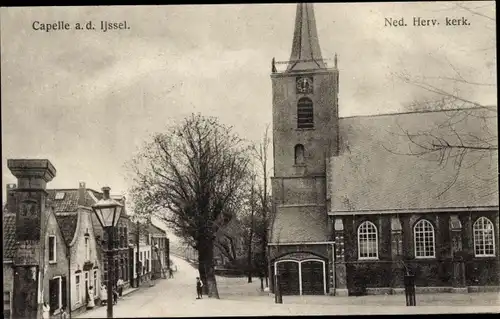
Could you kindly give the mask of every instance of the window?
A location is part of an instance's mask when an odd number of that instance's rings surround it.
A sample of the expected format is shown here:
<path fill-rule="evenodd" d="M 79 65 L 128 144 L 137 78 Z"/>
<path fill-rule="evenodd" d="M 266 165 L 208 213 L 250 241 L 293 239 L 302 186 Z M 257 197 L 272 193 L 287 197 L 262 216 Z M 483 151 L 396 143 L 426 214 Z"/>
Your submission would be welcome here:
<path fill-rule="evenodd" d="M 4 318 L 9 319 L 11 316 L 11 293 L 9 292 L 4 291 L 4 313 Z"/>
<path fill-rule="evenodd" d="M 76 302 L 77 304 L 81 302 L 81 285 L 80 283 L 81 277 L 78 273 L 75 277 L 75 282 L 76 292 L 75 296 Z"/>
<path fill-rule="evenodd" d="M 295 147 L 295 164 L 298 165 L 304 164 L 304 146 L 301 144 L 297 144 Z"/>
<path fill-rule="evenodd" d="M 475 257 L 488 257 L 495 256 L 495 246 L 494 227 L 492 222 L 488 218 L 484 217 L 479 217 L 473 225 L 474 251 Z"/>
<path fill-rule="evenodd" d="M 312 101 L 308 98 L 302 98 L 298 101 L 297 110 L 297 127 L 300 128 L 313 128 L 314 126 L 313 108 L 313 104 Z"/>
<path fill-rule="evenodd" d="M 65 195 L 65 193 L 63 192 L 57 192 L 55 195 L 55 200 L 60 200 L 64 199 Z"/>
<path fill-rule="evenodd" d="M 90 241 L 88 236 L 86 236 L 85 239 L 85 257 L 87 261 L 90 260 Z"/>
<path fill-rule="evenodd" d="M 369 221 L 365 221 L 359 226 L 358 231 L 358 255 L 359 259 L 378 259 L 378 244 L 377 229 L 375 225 Z"/>
<path fill-rule="evenodd" d="M 49 262 L 51 263 L 55 263 L 56 261 L 56 238 L 54 235 L 50 235 L 48 239 L 49 253 Z"/>
<path fill-rule="evenodd" d="M 434 227 L 429 221 L 425 220 L 419 220 L 414 227 L 415 254 L 415 258 L 435 258 L 435 244 Z"/>

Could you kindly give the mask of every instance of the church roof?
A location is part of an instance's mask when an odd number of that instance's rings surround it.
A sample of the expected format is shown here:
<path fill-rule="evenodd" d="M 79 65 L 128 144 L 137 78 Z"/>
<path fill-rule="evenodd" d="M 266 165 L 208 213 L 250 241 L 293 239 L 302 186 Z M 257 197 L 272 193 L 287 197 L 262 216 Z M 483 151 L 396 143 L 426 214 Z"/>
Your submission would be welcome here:
<path fill-rule="evenodd" d="M 313 6 L 313 3 L 297 3 L 295 26 L 292 46 L 292 50 L 289 63 L 286 72 L 316 69 L 326 69 L 326 66 L 322 58 L 317 31 Z"/>
<path fill-rule="evenodd" d="M 371 116 L 352 117 L 340 119 L 340 139 L 341 155 L 331 158 L 331 213 L 350 211 L 385 211 L 417 209 L 436 209 L 498 206 L 498 169 L 497 164 L 498 150 L 482 151 L 468 150 L 462 159 L 460 153 L 461 149 L 456 149 L 441 162 L 438 152 L 419 155 L 406 155 L 424 151 L 413 143 L 405 133 L 407 131 L 416 143 L 429 142 L 439 143 L 438 138 L 444 138 L 451 144 L 477 145 L 481 142 L 484 146 L 488 140 L 496 145 L 497 137 L 497 116 L 491 116 L 492 112 L 482 108 L 464 110 L 420 112 Z"/>

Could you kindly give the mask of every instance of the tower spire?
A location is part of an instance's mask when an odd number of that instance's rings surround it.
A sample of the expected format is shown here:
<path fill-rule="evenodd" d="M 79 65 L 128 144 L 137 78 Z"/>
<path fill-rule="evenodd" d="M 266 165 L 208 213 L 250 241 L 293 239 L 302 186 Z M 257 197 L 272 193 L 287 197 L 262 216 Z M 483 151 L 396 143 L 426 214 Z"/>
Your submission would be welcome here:
<path fill-rule="evenodd" d="M 292 50 L 289 63 L 287 68 L 287 72 L 296 71 L 315 69 L 325 69 L 326 66 L 322 59 L 321 51 L 318 38 L 315 19 L 314 11 L 312 3 L 298 3 L 296 11 L 295 27 L 292 46 Z"/>

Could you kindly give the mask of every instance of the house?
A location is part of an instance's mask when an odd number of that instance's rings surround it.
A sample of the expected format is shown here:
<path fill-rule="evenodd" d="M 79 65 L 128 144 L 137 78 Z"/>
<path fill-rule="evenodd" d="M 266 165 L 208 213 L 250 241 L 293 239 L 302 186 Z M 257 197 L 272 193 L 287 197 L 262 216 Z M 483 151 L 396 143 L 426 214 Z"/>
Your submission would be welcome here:
<path fill-rule="evenodd" d="M 149 235 L 149 222 L 143 223 L 135 223 L 129 220 L 128 225 L 130 230 L 129 243 L 132 253 L 132 274 L 135 281 L 138 277 L 140 282 L 148 281 L 151 277 L 152 265 L 151 266 L 152 252 L 151 239 Z"/>
<path fill-rule="evenodd" d="M 152 251 L 151 256 L 152 272 L 155 278 L 160 278 L 164 275 L 166 270 L 169 266 L 169 255 L 168 251 L 169 245 L 168 238 L 164 230 L 156 226 L 151 222 L 148 227 L 149 237 L 150 242 Z"/>
<path fill-rule="evenodd" d="M 94 213 L 91 207 L 97 202 L 98 192 L 86 188 L 85 182 L 80 182 L 78 188 L 68 189 L 51 189 L 47 190 L 56 218 L 62 232 L 66 246 L 69 248 L 70 277 L 69 278 L 71 290 L 70 291 L 71 303 L 69 311 L 74 312 L 85 310 L 89 300 L 88 289 L 93 286 L 95 292 L 99 290 L 101 279 L 101 270 L 92 220 Z M 94 299 L 98 299 L 100 294 L 94 293 Z"/>
<path fill-rule="evenodd" d="M 497 151 L 493 150 L 486 155 L 473 152 L 460 158 L 459 167 L 454 154 L 446 164 L 432 155 L 407 155 L 413 142 L 401 129 L 411 132 L 431 132 L 437 136 L 456 137 L 458 131 L 478 140 L 497 140 L 498 136 L 485 137 L 485 133 L 497 134 L 496 117 L 483 108 L 415 112 L 339 118 L 339 71 L 336 56 L 330 69 L 322 58 L 312 3 L 297 5 L 291 57 L 282 73 L 272 68 L 274 175 L 272 182 L 273 214 L 269 245 L 270 290 L 275 291 L 275 279 L 279 279 L 280 290 L 285 294 L 297 295 L 316 294 L 347 295 L 403 293 L 405 274 L 414 275 L 417 291 L 465 293 L 469 291 L 499 290 L 500 282 L 500 261 L 498 245 L 499 221 L 498 184 Z M 449 121 L 458 114 L 466 115 Z"/>
<path fill-rule="evenodd" d="M 118 196 L 114 195 L 110 197 L 124 206 L 113 236 L 114 249 L 113 270 L 114 278 L 111 279 L 115 285 L 120 277 L 124 282 L 124 289 L 127 289 L 130 285 L 132 266 L 132 252 L 129 246 L 128 240 L 129 236 L 129 216 L 127 212 L 126 199 L 124 196 Z M 99 268 L 103 270 L 102 273 L 101 282 L 107 284 L 109 277 L 108 259 L 106 255 L 108 235 L 103 229 L 95 214 L 92 214 L 92 223 L 97 244 L 97 252 L 99 263 L 100 263 Z M 103 193 L 99 192 L 92 192 L 96 200 L 103 199 Z"/>
<path fill-rule="evenodd" d="M 17 179 L 17 185 L 11 184 L 7 186 L 7 202 L 3 214 L 3 232 L 4 254 L 3 270 L 4 298 L 4 318 L 10 318 L 41 317 L 43 303 L 47 302 L 50 306 L 50 312 L 54 315 L 58 314 L 62 307 L 67 307 L 70 299 L 69 293 L 69 251 L 65 244 L 65 240 L 50 203 L 45 185 L 55 177 L 56 171 L 53 165 L 47 160 L 31 159 L 8 159 L 7 164 L 9 169 Z"/>

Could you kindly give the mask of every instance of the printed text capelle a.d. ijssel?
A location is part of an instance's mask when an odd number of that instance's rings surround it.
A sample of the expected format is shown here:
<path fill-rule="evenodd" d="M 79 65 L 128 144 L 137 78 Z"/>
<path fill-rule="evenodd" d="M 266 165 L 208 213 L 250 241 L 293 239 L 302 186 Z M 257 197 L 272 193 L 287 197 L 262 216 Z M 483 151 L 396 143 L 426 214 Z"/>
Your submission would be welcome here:
<path fill-rule="evenodd" d="M 36 31 L 52 32 L 55 31 L 82 30 L 92 31 L 96 30 L 104 32 L 110 31 L 121 30 L 126 30 L 131 28 L 127 21 L 122 21 L 118 22 L 112 21 L 101 21 L 97 22 L 91 21 L 70 23 L 62 20 L 54 22 L 44 22 L 35 20 L 32 24 L 32 29 Z"/>

